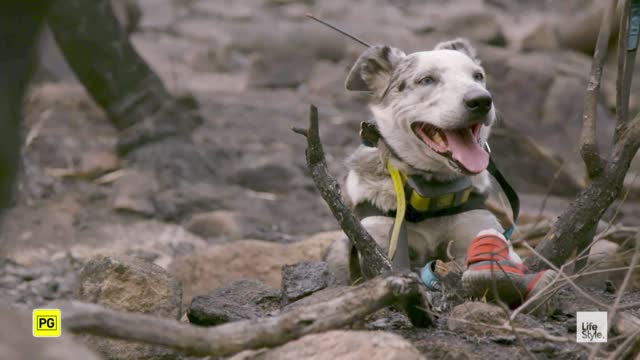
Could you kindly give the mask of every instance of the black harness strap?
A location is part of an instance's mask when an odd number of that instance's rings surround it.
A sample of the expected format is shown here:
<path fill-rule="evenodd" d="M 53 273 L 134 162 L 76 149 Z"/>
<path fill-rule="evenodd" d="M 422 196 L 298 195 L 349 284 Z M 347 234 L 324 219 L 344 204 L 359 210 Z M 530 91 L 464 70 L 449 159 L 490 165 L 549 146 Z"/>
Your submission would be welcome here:
<path fill-rule="evenodd" d="M 504 236 L 508 239 L 510 238 L 515 228 L 515 224 L 517 220 L 519 215 L 520 205 L 520 201 L 516 191 L 512 187 L 497 167 L 493 159 L 493 156 L 490 156 L 489 166 L 488 164 L 487 170 L 496 180 L 501 187 L 507 198 L 510 204 L 512 211 L 513 218 L 512 223 L 508 229 L 504 231 Z M 487 146 L 487 151 L 491 152 Z"/>
<path fill-rule="evenodd" d="M 419 223 L 429 218 L 433 218 L 458 214 L 468 211 L 479 209 L 486 209 L 484 203 L 487 197 L 482 195 L 473 193 L 470 196 L 468 201 L 461 205 L 456 207 L 451 207 L 439 210 L 427 212 L 422 212 L 415 209 L 409 204 L 407 203 L 405 216 L 405 220 L 412 223 Z M 355 215 L 361 220 L 368 217 L 375 216 L 395 217 L 396 213 L 396 210 L 383 211 L 367 200 L 366 200 L 357 204 L 354 209 Z"/>

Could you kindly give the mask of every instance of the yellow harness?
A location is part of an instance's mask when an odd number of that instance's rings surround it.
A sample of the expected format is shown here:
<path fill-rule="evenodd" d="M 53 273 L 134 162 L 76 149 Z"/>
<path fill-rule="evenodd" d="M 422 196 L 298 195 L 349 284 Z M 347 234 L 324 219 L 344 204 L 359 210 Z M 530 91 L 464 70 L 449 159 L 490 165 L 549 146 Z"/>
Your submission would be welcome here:
<path fill-rule="evenodd" d="M 387 170 L 389 171 L 394 187 L 396 195 L 397 205 L 395 218 L 389 246 L 388 258 L 393 259 L 396 251 L 398 239 L 403 221 L 405 217 L 406 205 L 405 193 L 404 190 L 405 176 L 387 160 Z"/>
<path fill-rule="evenodd" d="M 422 196 L 416 191 L 411 191 L 411 195 L 409 199 L 409 203 L 414 210 L 421 212 L 436 211 L 460 206 L 468 202 L 473 188 L 470 186 L 459 191 L 450 192 L 431 197 Z M 393 259 L 396 251 L 399 236 L 403 222 L 405 218 L 407 206 L 407 201 L 404 188 L 407 182 L 407 176 L 401 172 L 387 160 L 386 167 L 392 180 L 396 196 L 397 205 L 394 223 L 391 235 L 388 255 L 389 259 Z"/>

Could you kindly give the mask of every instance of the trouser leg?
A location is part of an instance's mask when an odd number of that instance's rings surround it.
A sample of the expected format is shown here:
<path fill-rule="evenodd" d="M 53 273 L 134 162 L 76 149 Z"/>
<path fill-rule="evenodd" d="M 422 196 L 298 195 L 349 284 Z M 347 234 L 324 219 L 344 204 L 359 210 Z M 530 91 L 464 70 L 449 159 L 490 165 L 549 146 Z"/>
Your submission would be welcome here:
<path fill-rule="evenodd" d="M 53 4 L 48 19 L 52 32 L 68 63 L 94 100 L 103 108 L 116 128 L 120 130 L 119 149 L 123 154 L 143 144 L 179 134 L 188 133 L 201 122 L 195 101 L 177 99 L 170 95 L 161 80 L 135 50 L 129 39 L 126 31 L 119 23 L 113 12 L 110 0 L 59 0 Z"/>
<path fill-rule="evenodd" d="M 10 205 L 19 162 L 20 146 L 19 131 L 22 103 L 31 75 L 35 60 L 35 50 L 40 28 L 47 9 L 46 0 L 0 0 L 0 211 Z"/>

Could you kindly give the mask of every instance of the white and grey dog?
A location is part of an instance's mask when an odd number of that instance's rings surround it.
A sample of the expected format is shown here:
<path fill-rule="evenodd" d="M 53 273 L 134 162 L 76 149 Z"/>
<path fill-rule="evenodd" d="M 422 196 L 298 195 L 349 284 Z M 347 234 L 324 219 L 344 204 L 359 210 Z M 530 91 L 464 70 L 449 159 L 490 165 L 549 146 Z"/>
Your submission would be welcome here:
<path fill-rule="evenodd" d="M 485 194 L 492 184 L 486 170 L 490 157 L 483 146 L 496 119 L 492 98 L 486 86 L 484 70 L 476 56 L 476 50 L 463 38 L 438 44 L 433 50 L 418 52 L 407 55 L 398 49 L 386 46 L 372 46 L 360 56 L 351 70 L 346 81 L 346 89 L 353 91 L 365 91 L 371 94 L 370 107 L 382 140 L 374 147 L 360 146 L 348 160 L 349 171 L 346 182 L 346 194 L 354 206 L 366 202 L 384 213 L 396 210 L 396 193 L 385 163 L 389 162 L 407 176 L 423 179 L 427 182 L 452 182 L 468 177 L 473 194 Z M 456 260 L 464 261 L 468 244 L 480 231 L 490 229 L 502 232 L 502 227 L 492 213 L 484 209 L 475 209 L 456 214 L 429 218 L 416 222 L 406 223 L 411 268 L 419 268 L 429 261 L 437 259 L 447 260 L 447 250 Z M 326 258 L 341 284 L 353 280 L 353 261 L 351 244 L 345 237 L 332 245 Z M 393 216 L 374 216 L 363 218 L 362 223 L 382 248 L 388 250 L 390 229 L 394 223 Z"/>

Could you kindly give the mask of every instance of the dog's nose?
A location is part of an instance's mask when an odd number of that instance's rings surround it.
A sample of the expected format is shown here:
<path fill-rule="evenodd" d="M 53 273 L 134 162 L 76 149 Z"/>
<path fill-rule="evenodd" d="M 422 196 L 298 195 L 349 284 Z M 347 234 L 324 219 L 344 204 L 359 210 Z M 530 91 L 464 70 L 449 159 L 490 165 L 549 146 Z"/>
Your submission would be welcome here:
<path fill-rule="evenodd" d="M 473 90 L 466 93 L 463 99 L 465 106 L 469 111 L 475 115 L 484 115 L 488 113 L 491 109 L 492 104 L 492 100 L 491 96 L 487 91 L 481 90 Z"/>

